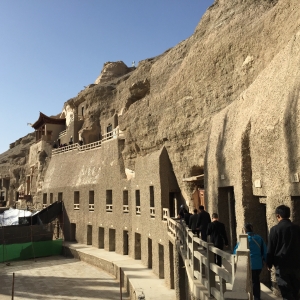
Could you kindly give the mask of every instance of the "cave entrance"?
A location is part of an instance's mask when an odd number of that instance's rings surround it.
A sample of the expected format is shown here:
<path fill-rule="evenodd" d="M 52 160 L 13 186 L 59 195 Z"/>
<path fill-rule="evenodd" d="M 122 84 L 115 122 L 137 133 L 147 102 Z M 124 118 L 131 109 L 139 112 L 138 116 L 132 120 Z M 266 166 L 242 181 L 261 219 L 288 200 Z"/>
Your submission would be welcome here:
<path fill-rule="evenodd" d="M 232 250 L 235 246 L 237 241 L 236 226 L 235 202 L 234 190 L 234 186 L 230 186 L 228 187 L 222 187 L 218 189 L 218 210 L 220 221 L 224 223 L 225 225 L 226 230 L 228 234 L 229 244 Z"/>

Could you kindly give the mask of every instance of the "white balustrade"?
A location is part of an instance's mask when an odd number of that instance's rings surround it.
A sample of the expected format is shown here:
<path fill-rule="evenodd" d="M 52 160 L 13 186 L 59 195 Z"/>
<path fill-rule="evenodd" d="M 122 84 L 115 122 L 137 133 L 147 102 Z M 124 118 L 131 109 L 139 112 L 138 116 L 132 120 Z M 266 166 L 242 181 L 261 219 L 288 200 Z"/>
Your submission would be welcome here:
<path fill-rule="evenodd" d="M 74 204 L 74 210 L 79 210 L 79 204 Z"/>
<path fill-rule="evenodd" d="M 107 204 L 106 207 L 106 212 L 112 212 L 113 210 L 113 205 L 111 204 Z"/>
<path fill-rule="evenodd" d="M 141 207 L 140 206 L 136 206 L 136 215 L 140 215 L 141 213 Z"/>
<path fill-rule="evenodd" d="M 169 209 L 167 208 L 163 208 L 163 221 L 167 221 L 169 216 Z"/>
<path fill-rule="evenodd" d="M 102 143 L 111 139 L 114 139 L 118 137 L 120 132 L 118 127 L 107 133 L 106 133 L 102 139 L 102 140 L 83 145 L 80 146 L 78 143 L 76 143 L 62 147 L 58 148 L 52 150 L 52 155 L 68 152 L 75 149 L 79 151 L 85 151 L 101 147 Z M 60 137 L 66 134 L 66 130 L 60 133 L 59 136 Z"/>
<path fill-rule="evenodd" d="M 47 207 L 47 204 L 43 204 L 43 209 Z"/>
<path fill-rule="evenodd" d="M 89 211 L 94 211 L 94 204 L 89 204 Z"/>
<path fill-rule="evenodd" d="M 123 205 L 123 213 L 129 213 L 129 205 Z"/>

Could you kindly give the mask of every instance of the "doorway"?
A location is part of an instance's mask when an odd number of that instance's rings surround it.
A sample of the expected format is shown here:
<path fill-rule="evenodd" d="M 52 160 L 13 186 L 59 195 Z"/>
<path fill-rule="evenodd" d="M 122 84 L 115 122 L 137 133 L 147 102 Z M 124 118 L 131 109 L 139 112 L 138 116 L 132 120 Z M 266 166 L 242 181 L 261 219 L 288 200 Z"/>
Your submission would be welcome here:
<path fill-rule="evenodd" d="M 92 225 L 87 225 L 87 245 L 92 245 Z"/>
<path fill-rule="evenodd" d="M 134 259 L 141 259 L 141 234 L 137 233 L 135 233 L 135 244 Z"/>
<path fill-rule="evenodd" d="M 157 245 L 159 245 L 158 249 L 159 253 L 158 252 L 159 256 L 159 278 L 162 279 L 164 278 L 164 246 L 160 244 Z"/>
<path fill-rule="evenodd" d="M 152 239 L 150 238 L 148 238 L 148 265 L 147 263 L 148 267 L 148 268 L 152 269 Z"/>
<path fill-rule="evenodd" d="M 103 249 L 104 249 L 104 229 L 103 227 L 99 227 L 98 232 L 98 248 Z"/>
<path fill-rule="evenodd" d="M 291 198 L 292 202 L 291 213 L 291 218 L 292 220 L 295 224 L 300 225 L 300 196 L 292 196 Z"/>
<path fill-rule="evenodd" d="M 109 251 L 115 251 L 115 229 L 110 228 L 109 231 Z"/>
<path fill-rule="evenodd" d="M 175 215 L 176 211 L 175 213 L 176 202 L 175 204 L 176 200 L 176 197 L 174 192 L 170 192 L 169 195 L 169 215 L 170 213 L 169 217 L 176 217 Z"/>
<path fill-rule="evenodd" d="M 123 232 L 123 255 L 128 255 L 129 253 L 129 243 L 128 232 L 129 231 L 125 230 Z"/>
<path fill-rule="evenodd" d="M 174 275 L 174 248 L 173 244 L 169 241 L 169 257 L 170 273 L 170 288 L 173 289 L 175 288 Z"/>
<path fill-rule="evenodd" d="M 71 223 L 70 226 L 70 241 L 76 241 L 76 223 Z"/>
<path fill-rule="evenodd" d="M 221 222 L 225 224 L 225 227 L 228 234 L 229 245 L 233 250 L 237 242 L 236 226 L 235 201 L 234 190 L 233 186 L 228 186 L 230 187 L 223 187 L 218 189 L 218 208 L 219 218 Z"/>

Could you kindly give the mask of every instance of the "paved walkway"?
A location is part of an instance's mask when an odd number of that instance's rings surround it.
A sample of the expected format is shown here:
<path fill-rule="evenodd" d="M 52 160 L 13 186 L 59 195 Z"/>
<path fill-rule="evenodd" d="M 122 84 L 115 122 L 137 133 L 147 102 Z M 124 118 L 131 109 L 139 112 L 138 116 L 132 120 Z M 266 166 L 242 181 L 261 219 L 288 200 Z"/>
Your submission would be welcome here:
<path fill-rule="evenodd" d="M 65 243 L 65 246 L 77 251 L 80 257 L 80 259 L 88 262 L 92 264 L 96 264 L 102 268 L 111 268 L 112 272 L 116 272 L 116 268 L 122 267 L 121 268 L 135 293 L 135 295 L 131 295 L 131 299 L 138 299 L 138 297 L 143 292 L 146 300 L 156 300 L 160 299 L 169 300 L 173 300 L 176 298 L 174 289 L 169 289 L 166 285 L 164 279 L 160 279 L 149 269 L 142 264 L 140 260 L 134 260 L 127 255 L 123 255 L 86 245 L 74 243 Z"/>
<path fill-rule="evenodd" d="M 41 299 L 46 300 L 61 299 L 65 300 L 76 299 L 88 300 L 97 299 L 102 299 L 113 300 L 120 299 L 120 295 L 119 284 L 114 277 L 102 270 L 79 260 L 67 258 L 59 256 L 44 258 L 38 258 L 36 261 L 32 260 L 12 262 L 10 266 L 3 264 L 0 265 L 0 300 L 7 300 L 11 298 L 13 271 L 15 274 L 15 295 L 14 300 L 30 300 Z"/>

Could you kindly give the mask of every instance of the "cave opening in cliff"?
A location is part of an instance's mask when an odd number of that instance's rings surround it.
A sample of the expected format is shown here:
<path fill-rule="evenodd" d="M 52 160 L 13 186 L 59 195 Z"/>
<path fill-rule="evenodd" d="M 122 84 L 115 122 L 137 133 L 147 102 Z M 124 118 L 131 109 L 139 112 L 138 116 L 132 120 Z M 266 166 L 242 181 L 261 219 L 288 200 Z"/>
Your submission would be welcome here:
<path fill-rule="evenodd" d="M 220 221 L 224 223 L 228 235 L 229 245 L 232 249 L 234 248 L 237 242 L 236 226 L 235 201 L 234 188 L 233 186 L 229 186 L 227 187 L 222 187 L 218 189 L 218 212 Z"/>

